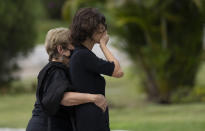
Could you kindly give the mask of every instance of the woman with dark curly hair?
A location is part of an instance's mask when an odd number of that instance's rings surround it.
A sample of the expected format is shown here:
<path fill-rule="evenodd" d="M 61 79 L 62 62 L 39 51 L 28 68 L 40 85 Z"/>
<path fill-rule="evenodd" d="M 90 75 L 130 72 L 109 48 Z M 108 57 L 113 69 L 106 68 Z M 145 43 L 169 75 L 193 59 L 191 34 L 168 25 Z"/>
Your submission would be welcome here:
<path fill-rule="evenodd" d="M 116 77 L 118 78 L 123 76 L 123 73 L 121 69 L 120 65 L 118 61 L 112 54 L 106 46 L 109 39 L 107 32 L 106 20 L 103 14 L 102 14 L 95 8 L 85 8 L 78 10 L 74 17 L 72 23 L 70 27 L 71 35 L 71 39 L 72 43 L 75 47 L 74 53 L 71 57 L 70 62 L 70 70 L 71 80 L 76 90 L 77 91 L 82 93 L 101 94 L 105 96 L 105 78 L 100 74 Z M 109 120 L 108 107 L 104 113 L 102 110 L 92 103 L 86 103 L 88 104 L 83 104 L 75 107 L 75 111 L 76 125 L 77 131 L 110 131 L 109 124 Z M 95 43 L 100 43 L 100 47 L 105 56 L 107 60 L 100 59 L 91 51 Z"/>

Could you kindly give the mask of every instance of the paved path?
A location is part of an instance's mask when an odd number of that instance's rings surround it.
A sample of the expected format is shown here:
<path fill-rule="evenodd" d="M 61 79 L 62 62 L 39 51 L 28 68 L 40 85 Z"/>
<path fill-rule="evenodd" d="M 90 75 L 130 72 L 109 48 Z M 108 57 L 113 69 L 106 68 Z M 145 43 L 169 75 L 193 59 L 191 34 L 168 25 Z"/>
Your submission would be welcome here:
<path fill-rule="evenodd" d="M 0 131 L 25 131 L 25 129 L 20 129 L 8 128 L 0 128 Z M 114 131 L 129 131 L 127 130 L 111 130 Z"/>
<path fill-rule="evenodd" d="M 7 128 L 0 128 L 0 131 L 25 131 L 25 129 L 19 129 Z"/>

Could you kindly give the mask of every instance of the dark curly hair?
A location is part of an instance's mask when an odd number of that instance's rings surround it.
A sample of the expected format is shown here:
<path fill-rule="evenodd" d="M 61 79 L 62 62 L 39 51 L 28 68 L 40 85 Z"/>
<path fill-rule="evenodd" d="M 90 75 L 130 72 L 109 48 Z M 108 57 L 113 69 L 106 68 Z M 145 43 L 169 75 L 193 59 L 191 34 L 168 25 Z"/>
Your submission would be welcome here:
<path fill-rule="evenodd" d="M 98 11 L 98 9 L 94 8 L 83 8 L 79 10 L 78 10 L 75 15 L 73 19 L 72 23 L 70 27 L 70 31 L 71 33 L 70 35 L 72 44 L 75 46 L 75 45 L 79 45 L 83 43 L 86 39 L 87 38 L 92 38 L 93 33 L 98 29 L 99 25 L 100 24 L 104 25 L 106 28 L 107 26 L 105 22 L 106 22 L 105 16 Z"/>

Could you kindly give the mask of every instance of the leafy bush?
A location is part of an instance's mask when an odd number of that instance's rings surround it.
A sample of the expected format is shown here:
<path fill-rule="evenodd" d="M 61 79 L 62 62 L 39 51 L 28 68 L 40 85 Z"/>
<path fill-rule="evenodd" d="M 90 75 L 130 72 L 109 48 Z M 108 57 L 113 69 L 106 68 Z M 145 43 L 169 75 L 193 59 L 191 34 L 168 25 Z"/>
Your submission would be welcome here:
<path fill-rule="evenodd" d="M 36 37 L 36 33 L 35 22 L 36 18 L 35 9 L 35 1 L 29 0 L 1 0 L 0 3 L 0 19 L 1 17 L 0 24 L 0 57 L 1 61 L 0 68 L 0 89 L 5 89 L 10 81 L 13 80 L 12 73 L 13 71 L 18 69 L 18 66 L 16 62 L 16 57 L 21 54 L 21 55 L 25 55 L 31 50 L 34 45 L 34 44 Z"/>

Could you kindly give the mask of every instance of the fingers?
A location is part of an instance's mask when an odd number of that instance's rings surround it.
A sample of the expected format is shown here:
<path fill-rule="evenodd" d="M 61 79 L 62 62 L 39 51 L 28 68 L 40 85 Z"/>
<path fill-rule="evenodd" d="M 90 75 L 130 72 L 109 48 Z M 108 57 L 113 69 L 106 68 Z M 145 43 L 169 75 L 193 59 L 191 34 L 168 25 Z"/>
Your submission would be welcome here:
<path fill-rule="evenodd" d="M 100 108 L 101 108 L 102 111 L 105 112 L 105 106 L 103 105 L 96 105 Z"/>
<path fill-rule="evenodd" d="M 107 101 L 105 100 L 104 102 L 100 103 L 101 104 L 96 106 L 99 106 L 102 110 L 104 112 L 105 112 L 107 108 L 108 104 L 107 106 Z"/>
<path fill-rule="evenodd" d="M 108 105 L 107 106 L 107 101 L 105 101 L 105 103 L 103 105 L 103 112 L 107 111 L 106 110 Z"/>
<path fill-rule="evenodd" d="M 107 102 L 104 107 L 104 113 L 106 111 L 107 107 Z"/>
<path fill-rule="evenodd" d="M 107 29 L 103 34 L 104 37 L 107 37 L 108 36 L 107 31 Z"/>
<path fill-rule="evenodd" d="M 107 108 L 107 104 L 108 106 L 106 98 L 104 97 L 105 96 L 100 94 L 99 93 L 98 98 L 94 103 L 100 108 L 101 108 L 103 112 L 105 112 Z"/>
<path fill-rule="evenodd" d="M 109 39 L 109 34 L 108 36 L 107 31 L 105 31 L 102 36 L 100 40 L 100 44 L 105 44 L 106 45 L 108 43 Z"/>

